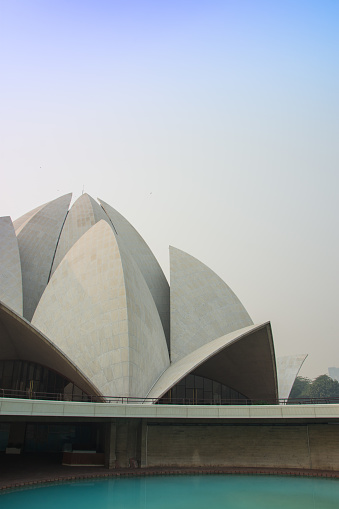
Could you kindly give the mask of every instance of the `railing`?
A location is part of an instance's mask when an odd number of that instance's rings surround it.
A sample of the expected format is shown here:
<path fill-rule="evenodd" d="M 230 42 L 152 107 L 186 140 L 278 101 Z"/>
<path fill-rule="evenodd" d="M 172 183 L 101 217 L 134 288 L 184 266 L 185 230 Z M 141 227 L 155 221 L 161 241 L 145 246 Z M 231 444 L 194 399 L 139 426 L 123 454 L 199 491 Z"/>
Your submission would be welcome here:
<path fill-rule="evenodd" d="M 66 401 L 93 402 L 102 402 L 103 398 L 99 396 L 95 395 L 79 395 L 71 394 L 57 393 L 39 392 L 30 390 L 26 390 L 6 389 L 0 388 L 0 397 L 7 398 L 13 398 L 30 399 L 43 400 Z"/>
<path fill-rule="evenodd" d="M 247 399 L 213 399 L 205 400 L 181 398 L 173 399 L 163 398 L 155 402 L 159 404 L 169 404 L 192 405 L 280 405 L 317 404 L 339 404 L 339 397 L 321 398 L 308 398 L 305 397 L 299 398 L 290 399 L 292 398 L 269 399 L 265 400 Z"/>
<path fill-rule="evenodd" d="M 67 401 L 80 402 L 109 403 L 116 404 L 156 404 L 179 405 L 266 405 L 321 404 L 339 404 L 339 397 L 319 398 L 313 398 L 277 399 L 258 400 L 242 399 L 214 399 L 178 398 L 160 398 L 152 398 L 116 396 L 116 397 L 109 396 L 87 395 L 81 395 L 58 393 L 39 392 L 28 390 L 24 391 L 20 390 L 0 388 L 0 397 L 5 398 L 16 398 L 40 400 Z"/>

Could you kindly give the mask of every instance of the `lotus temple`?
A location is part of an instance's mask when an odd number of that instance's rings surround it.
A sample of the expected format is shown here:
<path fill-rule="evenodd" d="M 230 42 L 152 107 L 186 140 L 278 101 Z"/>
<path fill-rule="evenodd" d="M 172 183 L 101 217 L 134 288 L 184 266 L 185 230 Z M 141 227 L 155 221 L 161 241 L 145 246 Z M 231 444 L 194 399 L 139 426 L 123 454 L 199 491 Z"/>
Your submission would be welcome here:
<path fill-rule="evenodd" d="M 276 462 L 276 455 L 270 453 L 271 437 L 282 449 L 283 461 L 290 466 L 298 450 L 298 461 L 309 464 L 305 430 L 307 419 L 331 419 L 331 415 L 309 415 L 309 408 L 298 414 L 286 404 L 294 381 L 306 356 L 297 355 L 276 359 L 270 322 L 254 323 L 239 299 L 221 278 L 195 257 L 175 247 L 169 247 L 170 285 L 150 248 L 130 223 L 110 205 L 83 193 L 70 208 L 72 195 L 68 194 L 39 206 L 13 222 L 10 217 L 0 218 L 0 451 L 10 454 L 43 451 L 62 452 L 69 464 L 82 462 L 79 457 L 95 464 L 100 461 L 108 467 L 137 465 L 213 464 L 263 462 Z M 254 439 L 262 443 L 251 459 L 241 459 Z M 235 449 L 241 453 L 221 456 L 222 451 Z M 293 433 L 286 434 L 288 422 Z"/>

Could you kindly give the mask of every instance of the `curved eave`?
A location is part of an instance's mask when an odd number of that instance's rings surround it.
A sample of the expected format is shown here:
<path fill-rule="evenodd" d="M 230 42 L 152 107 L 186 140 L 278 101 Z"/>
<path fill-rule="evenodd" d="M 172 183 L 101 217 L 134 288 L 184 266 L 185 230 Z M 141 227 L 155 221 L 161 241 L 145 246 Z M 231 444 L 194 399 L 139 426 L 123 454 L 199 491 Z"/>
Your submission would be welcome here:
<path fill-rule="evenodd" d="M 87 394 L 95 395 L 102 397 L 101 393 L 65 355 L 45 336 L 25 319 L 0 301 L 0 360 L 24 360 L 38 363 L 61 374 L 73 382 Z"/>
<path fill-rule="evenodd" d="M 201 347 L 169 367 L 159 379 L 148 394 L 148 398 L 159 399 L 172 387 L 187 375 L 192 373 L 212 379 L 231 387 L 253 400 L 265 400 L 269 401 L 276 400 L 278 396 L 276 367 L 273 341 L 270 323 L 266 322 L 262 324 L 249 326 L 220 337 Z"/>

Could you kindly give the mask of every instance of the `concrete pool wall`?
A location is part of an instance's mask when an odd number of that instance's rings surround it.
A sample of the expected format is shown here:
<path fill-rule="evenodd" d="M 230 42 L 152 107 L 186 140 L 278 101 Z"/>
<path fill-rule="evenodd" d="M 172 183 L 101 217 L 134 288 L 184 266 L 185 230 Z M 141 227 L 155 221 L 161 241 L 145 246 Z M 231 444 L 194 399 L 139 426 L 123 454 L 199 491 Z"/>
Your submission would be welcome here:
<path fill-rule="evenodd" d="M 94 403 L 87 403 L 0 398 L 0 423 L 7 425 L 12 443 L 16 443 L 24 453 L 27 442 L 27 431 L 34 422 L 48 429 L 42 439 L 39 433 L 37 439 L 46 443 L 45 451 L 48 452 L 48 433 L 56 432 L 67 425 L 90 427 L 92 432 L 81 435 L 91 437 L 91 444 L 83 443 L 83 449 L 92 450 L 104 455 L 106 468 L 150 467 L 212 467 L 289 468 L 339 471 L 339 405 L 297 405 L 203 406 Z M 73 450 L 79 448 L 72 444 Z M 60 444 L 59 451 L 63 452 Z"/>

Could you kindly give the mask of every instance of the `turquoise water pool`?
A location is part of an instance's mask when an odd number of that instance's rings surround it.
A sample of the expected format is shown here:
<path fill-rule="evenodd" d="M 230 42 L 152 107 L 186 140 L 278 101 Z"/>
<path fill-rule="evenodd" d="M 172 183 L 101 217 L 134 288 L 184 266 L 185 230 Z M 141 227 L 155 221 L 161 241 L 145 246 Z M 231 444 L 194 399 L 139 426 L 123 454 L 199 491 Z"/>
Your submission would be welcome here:
<path fill-rule="evenodd" d="M 22 489 L 18 491 L 4 492 L 0 495 L 0 509 L 47 509 L 90 509 L 235 509 L 339 509 L 339 481 L 335 479 L 289 477 L 230 475 L 198 475 L 196 476 L 168 476 L 98 479 L 50 485 L 41 485 L 32 489 Z"/>

